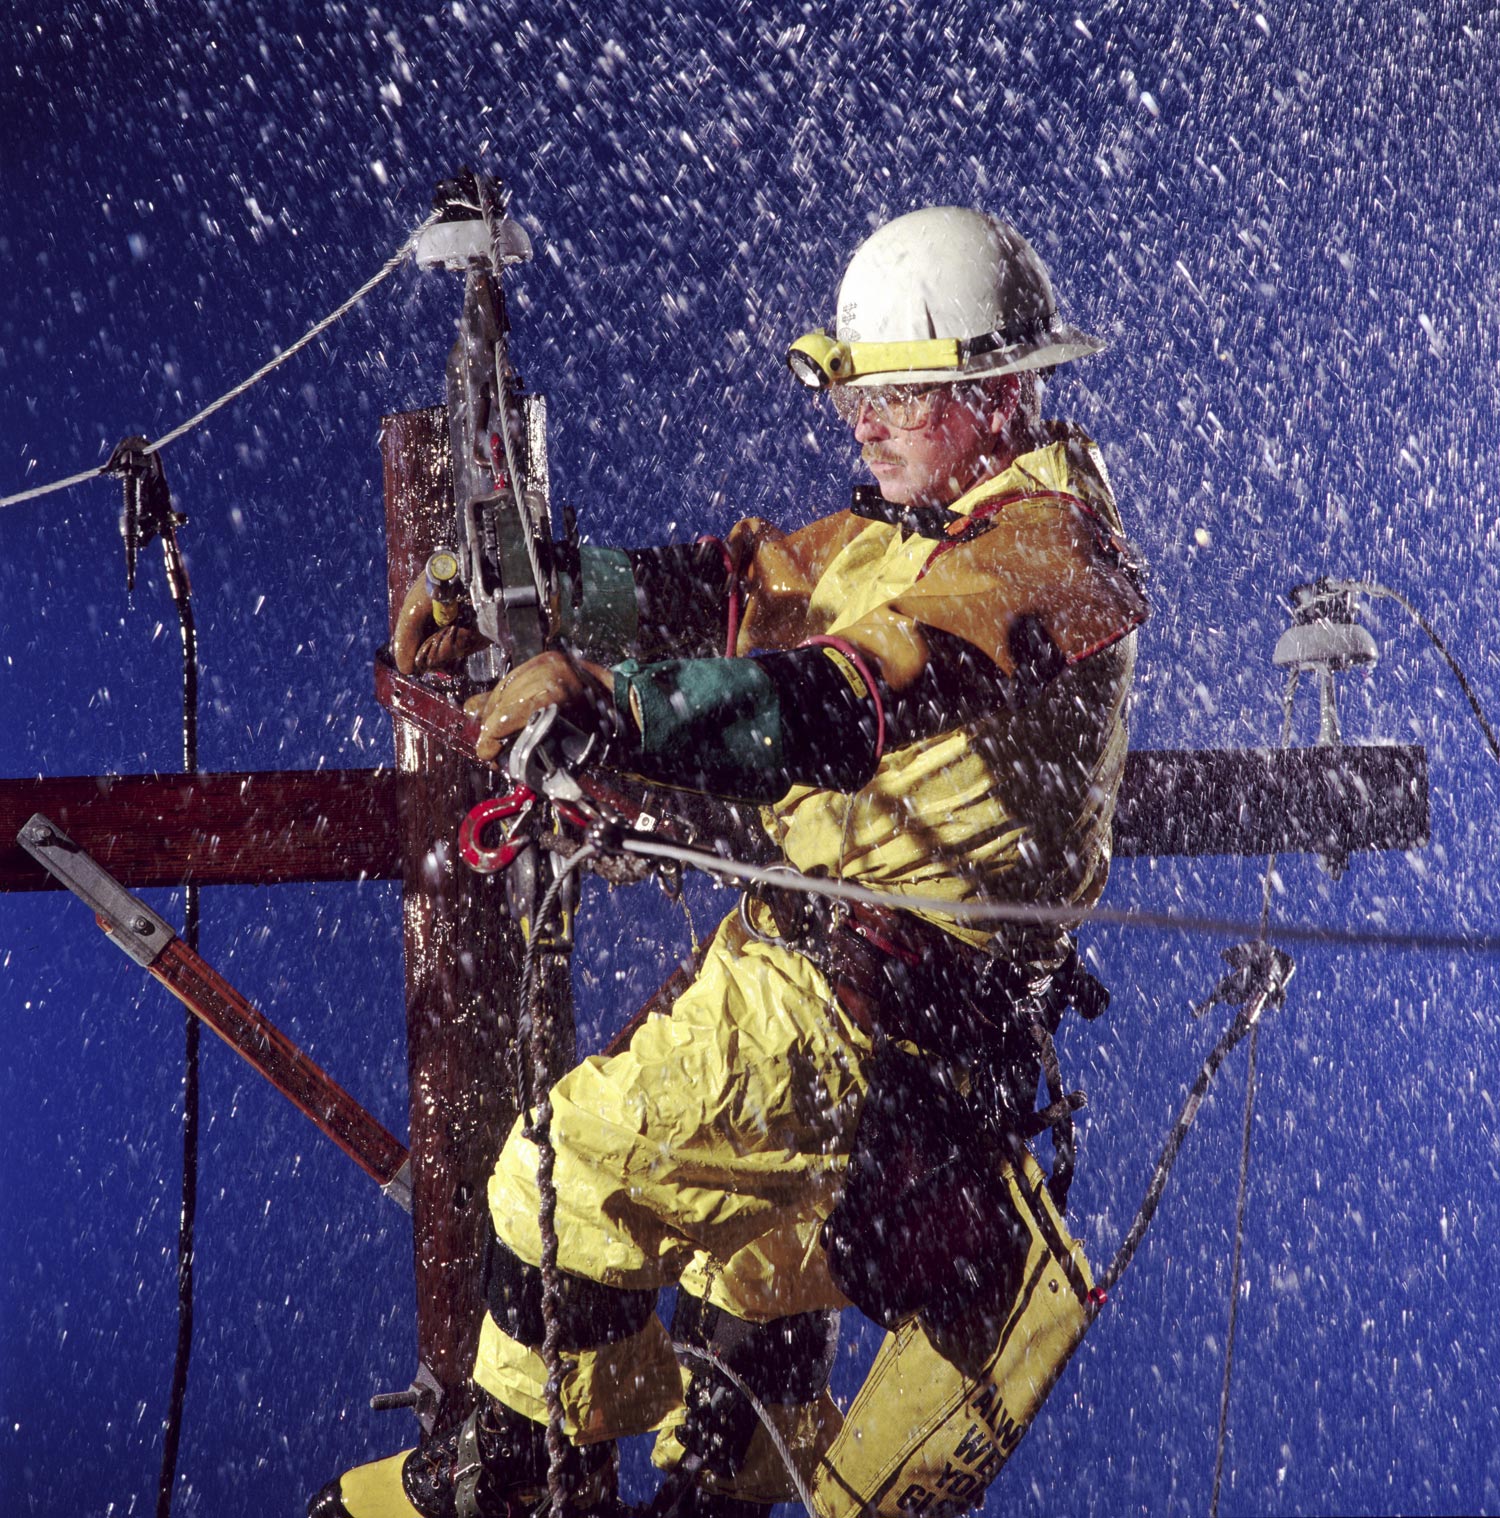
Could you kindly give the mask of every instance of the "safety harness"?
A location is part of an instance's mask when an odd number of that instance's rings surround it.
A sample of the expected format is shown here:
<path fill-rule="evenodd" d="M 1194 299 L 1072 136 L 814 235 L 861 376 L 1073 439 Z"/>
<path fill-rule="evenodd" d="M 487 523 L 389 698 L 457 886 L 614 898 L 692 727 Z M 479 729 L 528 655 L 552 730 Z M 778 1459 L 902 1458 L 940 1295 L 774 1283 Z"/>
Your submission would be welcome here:
<path fill-rule="evenodd" d="M 826 977 L 840 1006 L 878 1047 L 905 1048 L 957 1071 L 967 1102 L 1025 1142 L 1050 1129 L 1054 1145 L 1054 1170 L 1048 1187 L 1060 1212 L 1064 1208 L 1075 1165 L 1074 1113 L 1087 1103 L 1081 1091 L 1064 1093 L 1054 1035 L 1069 1006 L 1090 1022 L 1107 1010 L 1110 992 L 1083 964 L 1070 936 L 1060 939 L 1057 954 L 1040 961 L 1018 960 L 970 945 L 921 918 L 893 908 L 841 901 L 761 886 L 742 897 L 741 922 L 754 937 L 775 942 L 808 958 Z M 776 928 L 770 935 L 756 926 L 754 904 L 763 904 Z M 1035 1099 L 1040 1081 L 1045 1081 L 1049 1104 L 1036 1111 Z"/>

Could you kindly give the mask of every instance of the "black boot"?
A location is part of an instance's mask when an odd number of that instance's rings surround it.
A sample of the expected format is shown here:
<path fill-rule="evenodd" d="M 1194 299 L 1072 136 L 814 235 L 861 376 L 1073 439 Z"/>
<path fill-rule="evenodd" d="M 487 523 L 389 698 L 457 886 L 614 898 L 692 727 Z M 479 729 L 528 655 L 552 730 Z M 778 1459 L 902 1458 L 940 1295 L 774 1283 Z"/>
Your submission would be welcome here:
<path fill-rule="evenodd" d="M 408 1457 L 401 1476 L 405 1495 L 423 1518 L 520 1518 L 546 1496 L 548 1465 L 546 1429 L 484 1396 L 480 1408 L 454 1430 L 439 1438 L 427 1440 Z M 612 1442 L 581 1448 L 569 1445 L 562 1472 L 568 1512 L 580 1515 L 603 1515 L 615 1508 L 615 1448 Z"/>
<path fill-rule="evenodd" d="M 398 1510 L 400 1493 L 419 1518 L 526 1518 L 547 1496 L 546 1429 L 482 1395 L 480 1407 L 457 1427 L 424 1441 L 409 1453 L 357 1469 L 330 1483 L 311 1500 L 307 1518 L 366 1518 L 366 1511 L 386 1515 Z M 612 1441 L 583 1448 L 569 1446 L 562 1470 L 567 1513 L 578 1518 L 613 1518 L 620 1512 L 616 1494 L 616 1451 Z"/>
<path fill-rule="evenodd" d="M 688 1454 L 681 1465 L 668 1474 L 655 1496 L 649 1503 L 633 1510 L 631 1518 L 768 1518 L 771 1505 L 752 1503 L 720 1493 L 707 1491 L 697 1483 L 704 1470 L 699 1457 Z"/>

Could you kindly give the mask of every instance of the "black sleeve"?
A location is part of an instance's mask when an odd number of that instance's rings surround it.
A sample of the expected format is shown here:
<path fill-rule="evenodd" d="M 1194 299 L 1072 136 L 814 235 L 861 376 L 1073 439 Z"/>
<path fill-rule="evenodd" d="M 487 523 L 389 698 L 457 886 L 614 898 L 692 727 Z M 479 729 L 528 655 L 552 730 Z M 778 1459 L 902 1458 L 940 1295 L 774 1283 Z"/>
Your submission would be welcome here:
<path fill-rule="evenodd" d="M 621 728 L 614 761 L 651 781 L 744 800 L 775 801 L 797 784 L 850 793 L 871 780 L 883 753 L 968 723 L 997 709 L 1015 709 L 1065 666 L 1055 646 L 1023 622 L 1012 639 L 1018 674 L 1007 678 L 985 655 L 955 636 L 929 631 L 929 663 L 921 676 L 898 699 L 861 654 L 835 640 L 743 658 L 681 658 L 645 663 L 632 659 L 614 667 L 614 697 Z"/>
<path fill-rule="evenodd" d="M 626 551 L 634 575 L 637 618 L 636 653 L 643 659 L 700 655 L 709 656 L 725 654 L 732 586 L 723 543 L 714 539 L 703 542 Z"/>
<path fill-rule="evenodd" d="M 920 629 L 928 647 L 928 663 L 918 679 L 898 694 L 882 691 L 887 704 L 887 751 L 973 722 L 1000 710 L 1017 711 L 1064 671 L 1067 662 L 1036 617 L 1021 617 L 1009 633 L 1009 646 L 1016 673 L 1008 677 L 983 651 L 955 635 L 925 626 Z"/>

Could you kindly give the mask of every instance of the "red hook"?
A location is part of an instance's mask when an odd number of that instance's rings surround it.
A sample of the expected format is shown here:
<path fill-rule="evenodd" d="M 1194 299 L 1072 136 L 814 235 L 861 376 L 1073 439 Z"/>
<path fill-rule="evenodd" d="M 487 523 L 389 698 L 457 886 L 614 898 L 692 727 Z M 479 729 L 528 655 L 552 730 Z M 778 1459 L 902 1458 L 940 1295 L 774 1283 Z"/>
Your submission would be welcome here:
<path fill-rule="evenodd" d="M 537 801 L 536 793 L 528 786 L 518 783 L 502 795 L 491 797 L 475 805 L 464 818 L 459 831 L 459 852 L 465 864 L 478 873 L 493 874 L 505 869 L 523 849 L 529 840 L 515 837 L 516 827 Z M 491 824 L 507 818 L 516 819 L 505 831 L 503 840 L 498 846 L 486 848 L 481 841 L 484 830 Z"/>

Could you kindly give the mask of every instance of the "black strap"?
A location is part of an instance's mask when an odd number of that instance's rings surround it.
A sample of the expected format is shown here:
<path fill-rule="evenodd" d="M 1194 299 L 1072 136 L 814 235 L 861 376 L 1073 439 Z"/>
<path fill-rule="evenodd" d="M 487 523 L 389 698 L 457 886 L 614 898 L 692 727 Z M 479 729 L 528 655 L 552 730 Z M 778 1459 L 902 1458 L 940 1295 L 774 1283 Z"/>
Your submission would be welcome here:
<path fill-rule="evenodd" d="M 716 538 L 690 544 L 672 544 L 626 551 L 634 579 L 639 622 L 634 651 L 643 662 L 686 654 L 717 656 L 724 652 L 731 583 L 725 560 L 725 546 Z"/>
<path fill-rule="evenodd" d="M 1053 987 L 1060 1010 L 1070 1006 L 1085 1020 L 1094 1021 L 1108 1009 L 1111 997 L 1109 990 L 1083 963 L 1075 944 L 1069 940 L 1067 957 L 1053 976 Z"/>
<path fill-rule="evenodd" d="M 1086 1103 L 1082 1091 L 1064 1095 L 1060 1066 L 1052 1033 L 1037 1014 L 1030 1017 L 1030 1028 L 1037 1047 L 1049 1099 L 1049 1106 L 1029 1119 L 1033 1134 L 1045 1127 L 1052 1129 L 1054 1156 L 1048 1189 L 1059 1212 L 1065 1211 L 1067 1198 L 1076 1166 L 1076 1139 L 1073 1112 Z"/>
<path fill-rule="evenodd" d="M 680 1289 L 672 1321 L 672 1337 L 678 1344 L 710 1352 L 765 1405 L 814 1402 L 826 1388 L 838 1347 L 838 1312 L 814 1311 L 758 1323 L 742 1320 Z M 694 1355 L 682 1356 L 692 1376 L 685 1397 L 686 1417 L 677 1434 L 684 1449 L 719 1477 L 729 1480 L 741 1469 L 759 1423 L 758 1415 L 738 1386 L 715 1367 Z"/>
<path fill-rule="evenodd" d="M 817 1310 L 758 1323 L 736 1317 L 680 1289 L 672 1320 L 672 1339 L 714 1352 L 766 1404 L 810 1403 L 827 1387 L 838 1346 L 838 1312 L 831 1310 Z M 693 1361 L 689 1369 L 700 1369 L 703 1362 Z"/>
<path fill-rule="evenodd" d="M 464 1421 L 459 1431 L 456 1444 L 456 1461 L 454 1473 L 454 1504 L 455 1518 L 480 1518 L 479 1485 L 485 1472 L 480 1449 L 478 1429 L 480 1410 L 476 1408 Z"/>
<path fill-rule="evenodd" d="M 889 502 L 883 496 L 878 485 L 860 485 L 853 488 L 850 510 L 853 514 L 865 519 L 884 522 L 898 527 L 905 533 L 938 541 L 948 541 L 950 527 L 964 520 L 964 516 L 941 507 L 908 506 Z"/>

